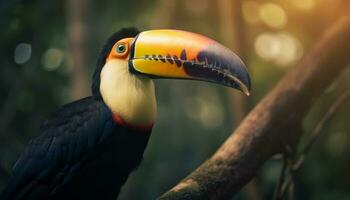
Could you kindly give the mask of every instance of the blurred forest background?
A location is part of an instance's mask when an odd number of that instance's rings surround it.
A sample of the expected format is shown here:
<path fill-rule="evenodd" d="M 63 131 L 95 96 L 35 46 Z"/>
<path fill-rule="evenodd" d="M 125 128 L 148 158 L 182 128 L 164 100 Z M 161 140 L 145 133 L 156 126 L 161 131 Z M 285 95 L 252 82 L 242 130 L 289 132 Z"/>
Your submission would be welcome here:
<path fill-rule="evenodd" d="M 170 80 L 156 81 L 158 104 L 158 118 L 141 166 L 133 173 L 123 188 L 119 199 L 154 199 L 169 189 L 193 170 L 213 153 L 228 136 L 246 114 L 307 51 L 317 40 L 324 30 L 328 29 L 336 18 L 349 12 L 349 1 L 345 0 L 140 0 L 106 0 L 102 1 L 82 0 L 49 1 L 43 0 L 2 0 L 0 4 L 0 95 L 0 191 L 4 188 L 9 178 L 12 166 L 30 138 L 38 134 L 40 123 L 59 106 L 90 94 L 91 77 L 100 49 L 107 38 L 114 32 L 123 27 L 134 26 L 142 30 L 161 28 L 175 28 L 201 33 L 221 42 L 239 54 L 248 66 L 252 79 L 252 94 L 249 98 L 236 91 L 207 83 Z M 350 127 L 349 118 L 350 104 L 348 101 L 323 131 L 327 132 L 314 146 L 296 177 L 296 199 L 350 199 Z M 260 199 L 270 199 L 280 172 L 281 162 L 273 159 L 263 167 L 257 178 L 247 185 L 235 199 L 255 200 Z M 343 90 L 350 85 L 350 70 L 346 70 L 316 103 L 304 121 L 304 137 L 301 143 L 307 140 L 312 130 L 327 109 Z"/>

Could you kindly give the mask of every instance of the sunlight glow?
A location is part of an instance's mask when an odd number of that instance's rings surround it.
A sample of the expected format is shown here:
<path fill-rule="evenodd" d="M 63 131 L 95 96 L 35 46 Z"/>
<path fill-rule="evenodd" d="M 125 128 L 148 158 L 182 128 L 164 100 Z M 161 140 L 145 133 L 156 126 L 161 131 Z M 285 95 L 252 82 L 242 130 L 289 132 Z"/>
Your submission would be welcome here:
<path fill-rule="evenodd" d="M 247 22 L 255 24 L 259 22 L 260 21 L 259 14 L 259 6 L 260 6 L 258 2 L 254 1 L 243 1 L 242 9 L 244 20 L 248 21 Z"/>
<path fill-rule="evenodd" d="M 280 66 L 287 66 L 292 63 L 293 63 L 297 60 L 302 56 L 302 46 L 300 42 L 295 38 L 289 34 L 285 33 L 281 33 L 279 34 L 278 35 L 278 39 L 280 43 L 280 47 L 279 54 L 275 59 L 276 63 Z"/>
<path fill-rule="evenodd" d="M 310 9 L 314 8 L 315 4 L 315 0 L 290 0 L 296 7 L 302 10 L 312 10 Z"/>
<path fill-rule="evenodd" d="M 270 60 L 272 60 L 278 56 L 280 49 L 280 42 L 274 33 L 263 33 L 258 36 L 255 41 L 255 50 L 258 55 L 262 58 L 269 61 Z"/>
<path fill-rule="evenodd" d="M 273 28 L 282 28 L 286 25 L 287 21 L 287 16 L 284 10 L 279 5 L 272 3 L 266 3 L 262 5 L 259 10 L 259 15 L 262 21 L 267 25 Z"/>
<path fill-rule="evenodd" d="M 288 66 L 296 61 L 301 57 L 303 53 L 303 49 L 301 44 L 296 38 L 291 35 L 287 33 L 271 33 L 267 32 L 261 34 L 256 38 L 254 46 L 255 46 L 255 50 L 258 55 L 265 60 L 273 62 L 279 66 L 284 67 Z"/>

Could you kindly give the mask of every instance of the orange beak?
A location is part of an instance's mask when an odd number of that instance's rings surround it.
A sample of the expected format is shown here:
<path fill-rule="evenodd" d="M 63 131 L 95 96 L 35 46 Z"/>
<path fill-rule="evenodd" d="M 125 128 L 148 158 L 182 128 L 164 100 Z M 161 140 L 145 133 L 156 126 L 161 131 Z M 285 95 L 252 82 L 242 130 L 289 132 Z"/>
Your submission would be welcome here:
<path fill-rule="evenodd" d="M 176 30 L 152 30 L 143 32 L 136 36 L 131 46 L 131 50 L 129 60 L 129 69 L 131 73 L 142 74 L 154 78 L 165 78 L 186 79 L 208 81 L 238 89 L 248 95 L 250 94 L 250 77 L 244 64 L 239 57 L 227 48 L 211 39 L 201 35 L 189 32 Z"/>

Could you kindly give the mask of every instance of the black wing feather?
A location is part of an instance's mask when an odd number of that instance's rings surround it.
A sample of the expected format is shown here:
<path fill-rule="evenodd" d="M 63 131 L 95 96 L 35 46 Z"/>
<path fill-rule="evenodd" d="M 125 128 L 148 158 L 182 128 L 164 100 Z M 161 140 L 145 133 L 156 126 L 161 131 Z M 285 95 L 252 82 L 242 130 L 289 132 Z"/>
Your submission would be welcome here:
<path fill-rule="evenodd" d="M 13 170 L 14 175 L 10 183 L 6 189 L 4 196 L 9 199 L 25 199 L 33 197 L 39 197 L 44 198 L 56 191 L 59 186 L 70 180 L 70 175 L 74 175 L 73 171 L 79 168 L 81 162 L 102 140 L 110 131 L 104 130 L 107 122 L 111 119 L 111 114 L 108 108 L 100 101 L 95 100 L 93 97 L 89 97 L 66 105 L 57 111 L 47 120 L 43 124 L 41 128 L 42 134 L 36 138 L 30 141 L 28 146 L 21 155 L 15 164 Z"/>

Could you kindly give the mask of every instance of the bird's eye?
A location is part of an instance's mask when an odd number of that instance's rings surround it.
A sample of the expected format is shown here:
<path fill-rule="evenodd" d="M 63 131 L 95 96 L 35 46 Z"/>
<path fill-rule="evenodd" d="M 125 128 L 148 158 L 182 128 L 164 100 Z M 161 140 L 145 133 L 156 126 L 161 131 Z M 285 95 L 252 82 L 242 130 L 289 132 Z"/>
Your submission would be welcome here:
<path fill-rule="evenodd" d="M 116 49 L 117 53 L 124 53 L 126 51 L 126 47 L 125 44 L 121 44 L 117 45 Z"/>

